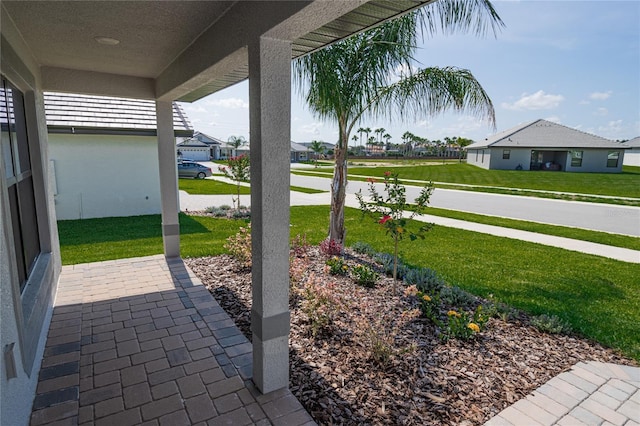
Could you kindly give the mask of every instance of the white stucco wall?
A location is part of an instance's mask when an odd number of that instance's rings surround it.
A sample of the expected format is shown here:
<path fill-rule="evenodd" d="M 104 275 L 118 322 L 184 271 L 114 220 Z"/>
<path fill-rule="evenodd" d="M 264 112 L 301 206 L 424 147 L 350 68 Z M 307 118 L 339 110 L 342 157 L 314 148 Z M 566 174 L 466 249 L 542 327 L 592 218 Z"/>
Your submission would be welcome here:
<path fill-rule="evenodd" d="M 50 157 L 55 171 L 55 183 L 57 192 L 55 196 L 57 216 L 59 220 L 105 217 L 156 214 L 161 213 L 157 141 L 157 137 L 133 136 L 89 135 L 49 134 Z"/>
<path fill-rule="evenodd" d="M 624 165 L 629 166 L 633 166 L 640 167 L 640 148 L 631 148 L 633 149 L 629 149 L 625 150 L 624 159 Z"/>

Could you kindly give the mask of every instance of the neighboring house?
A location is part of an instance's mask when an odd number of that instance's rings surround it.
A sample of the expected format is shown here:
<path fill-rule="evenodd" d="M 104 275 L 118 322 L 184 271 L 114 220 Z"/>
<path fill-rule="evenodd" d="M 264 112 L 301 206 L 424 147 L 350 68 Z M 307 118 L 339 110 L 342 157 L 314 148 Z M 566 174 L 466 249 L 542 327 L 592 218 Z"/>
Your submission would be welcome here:
<path fill-rule="evenodd" d="M 292 163 L 295 163 L 309 160 L 309 156 L 312 151 L 304 145 L 296 143 L 291 140 L 291 149 L 290 154 Z"/>
<path fill-rule="evenodd" d="M 198 131 L 195 131 L 192 137 L 180 141 L 177 145 L 178 150 L 182 155 L 183 158 L 198 161 L 204 161 L 217 160 L 221 158 L 221 147 L 226 144 L 226 143 L 218 139 Z"/>
<path fill-rule="evenodd" d="M 625 151 L 623 165 L 640 167 L 640 136 L 630 140 L 623 143 L 624 147 L 625 146 L 629 148 Z"/>
<path fill-rule="evenodd" d="M 290 219 L 289 190 L 292 60 L 427 4 L 429 1 L 391 2 L 377 0 L 345 2 L 310 1 L 220 2 L 55 1 L 39 2 L 3 0 L 0 4 L 0 153 L 2 168 L 0 175 L 0 343 L 0 425 L 28 425 L 62 266 L 55 205 L 55 178 L 61 165 L 52 162 L 43 92 L 73 93 L 145 100 L 155 104 L 156 151 L 148 157 L 157 162 L 161 203 L 163 254 L 168 259 L 180 258 L 179 206 L 173 101 L 192 102 L 249 78 L 250 127 L 252 138 L 252 232 L 253 252 L 252 355 L 242 367 L 229 363 L 228 368 L 242 368 L 243 377 L 252 379 L 258 391 L 266 394 L 289 386 L 289 316 L 288 284 Z M 41 419 L 53 423 L 72 423 L 88 413 L 92 420 L 91 405 L 79 408 L 79 395 L 86 395 L 86 387 L 76 380 L 81 363 L 87 361 L 85 331 L 80 329 L 78 317 L 91 314 L 82 296 L 82 280 L 69 303 L 55 308 L 58 326 L 53 330 L 47 351 L 60 353 L 60 366 L 49 366 L 59 374 L 73 371 L 69 388 L 46 395 L 51 406 Z M 115 424 L 140 411 L 140 407 L 103 415 L 99 422 Z M 105 154 L 142 161 L 128 150 L 129 143 L 114 144 Z M 82 383 L 92 383 L 98 372 L 83 363 Z M 81 158 L 82 163 L 100 164 L 100 156 Z M 77 179 L 90 180 L 98 170 L 82 172 Z M 153 302 L 164 298 L 161 292 L 143 295 Z M 106 307 L 114 301 L 109 294 L 100 294 Z M 116 181 L 103 192 L 107 195 L 118 191 Z M 123 363 L 112 366 L 117 377 Z M 108 270 L 113 278 L 122 271 Z M 133 126 L 147 133 L 152 129 Z"/>
<path fill-rule="evenodd" d="M 621 147 L 620 143 L 541 119 L 519 125 L 466 147 L 467 153 L 467 163 L 487 169 L 517 170 L 541 170 L 579 172 L 602 172 L 617 173 L 621 172 L 626 147 Z"/>
<path fill-rule="evenodd" d="M 159 214 L 161 210 L 158 161 L 157 160 L 158 148 L 155 112 L 155 105 L 153 101 L 89 95 L 54 93 L 44 93 L 44 99 L 48 132 L 50 173 L 56 212 L 57 220 L 152 214 Z M 175 135 L 184 137 L 192 134 L 191 125 L 178 103 L 173 103 L 173 123 Z"/>
<path fill-rule="evenodd" d="M 237 156 L 244 155 L 249 155 L 250 147 L 249 142 L 237 148 L 233 146 L 228 142 L 222 142 L 220 148 L 220 154 L 219 159 L 226 159 Z"/>
<path fill-rule="evenodd" d="M 321 142 L 321 143 L 324 147 L 324 154 L 326 155 L 331 152 L 332 153 L 333 152 L 335 148 L 335 144 L 333 144 L 326 142 Z M 312 152 L 311 149 L 312 142 L 299 142 L 298 145 L 301 145 L 307 148 Z"/>

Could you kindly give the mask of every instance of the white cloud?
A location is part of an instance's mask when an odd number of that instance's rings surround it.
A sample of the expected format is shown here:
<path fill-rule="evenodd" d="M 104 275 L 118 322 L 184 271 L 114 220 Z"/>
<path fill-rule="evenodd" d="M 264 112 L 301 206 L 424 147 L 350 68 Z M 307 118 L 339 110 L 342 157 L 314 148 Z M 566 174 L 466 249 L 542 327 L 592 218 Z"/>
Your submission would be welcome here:
<path fill-rule="evenodd" d="M 310 123 L 304 124 L 300 126 L 298 126 L 297 130 L 299 133 L 316 135 L 320 134 L 320 129 L 322 128 L 323 124 L 324 123 L 318 122 L 312 122 Z"/>
<path fill-rule="evenodd" d="M 589 98 L 593 100 L 605 100 L 607 99 L 611 96 L 612 92 L 613 91 L 609 91 L 605 92 L 594 92 L 589 95 Z"/>
<path fill-rule="evenodd" d="M 550 116 L 545 118 L 545 120 L 556 123 L 560 124 L 561 122 L 561 121 L 560 117 L 553 115 L 555 116 Z"/>
<path fill-rule="evenodd" d="M 208 111 L 203 107 L 199 105 L 189 104 L 182 104 L 183 109 L 188 113 L 207 113 Z"/>
<path fill-rule="evenodd" d="M 542 90 L 539 91 L 532 94 L 523 93 L 520 99 L 511 104 L 506 102 L 502 103 L 501 106 L 506 109 L 513 110 L 535 110 L 552 109 L 557 108 L 564 99 L 562 95 L 547 94 Z"/>
<path fill-rule="evenodd" d="M 609 134 L 612 132 L 620 132 L 623 128 L 623 120 L 619 119 L 621 120 L 614 120 L 610 121 L 604 126 L 600 126 L 598 127 L 598 131 L 605 132 Z"/>
<path fill-rule="evenodd" d="M 415 73 L 420 69 L 412 65 L 409 66 L 405 64 L 402 64 L 397 66 L 394 70 L 390 72 L 389 77 L 391 83 L 397 83 L 400 79 Z"/>
<path fill-rule="evenodd" d="M 604 116 L 608 115 L 608 109 L 606 108 L 601 107 L 597 109 L 593 114 L 599 116 Z"/>
<path fill-rule="evenodd" d="M 249 105 L 247 101 L 239 98 L 231 97 L 233 98 L 215 99 L 206 101 L 206 104 L 209 105 L 220 107 L 228 109 L 248 109 Z"/>

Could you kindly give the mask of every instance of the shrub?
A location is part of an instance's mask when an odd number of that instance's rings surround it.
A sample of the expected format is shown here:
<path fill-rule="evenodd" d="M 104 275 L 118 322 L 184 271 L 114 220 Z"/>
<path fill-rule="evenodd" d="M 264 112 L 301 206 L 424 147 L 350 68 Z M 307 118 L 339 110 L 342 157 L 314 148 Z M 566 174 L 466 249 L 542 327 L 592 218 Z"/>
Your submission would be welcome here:
<path fill-rule="evenodd" d="M 240 262 L 243 267 L 250 268 L 252 263 L 251 254 L 251 225 L 250 223 L 245 227 L 241 227 L 236 234 L 227 238 L 224 248 L 229 251 L 229 254 Z"/>
<path fill-rule="evenodd" d="M 448 320 L 446 324 L 446 329 L 442 337 L 445 341 L 451 338 L 457 338 L 463 340 L 470 340 L 483 330 L 488 318 L 483 314 L 481 305 L 480 307 L 479 305 L 472 315 L 465 311 L 458 312 L 454 310 L 447 311 Z"/>
<path fill-rule="evenodd" d="M 374 287 L 376 282 L 379 277 L 377 273 L 371 268 L 365 265 L 357 265 L 352 268 L 351 272 L 356 283 L 365 287 L 372 288 Z"/>
<path fill-rule="evenodd" d="M 304 300 L 301 304 L 301 310 L 309 317 L 311 332 L 314 337 L 322 330 L 327 330 L 333 323 L 343 303 L 341 299 L 334 294 L 335 283 L 324 284 L 317 281 L 314 275 L 310 275 L 307 280 L 303 289 L 302 295 Z"/>
<path fill-rule="evenodd" d="M 321 253 L 327 256 L 334 256 L 341 255 L 343 251 L 343 246 L 338 242 L 334 240 L 328 238 L 320 243 L 320 249 Z"/>
<path fill-rule="evenodd" d="M 293 239 L 291 243 L 291 250 L 294 256 L 300 258 L 305 258 L 308 254 L 310 249 L 310 245 L 307 241 L 306 234 L 302 235 L 298 234 Z"/>
<path fill-rule="evenodd" d="M 436 272 L 429 268 L 411 268 L 406 271 L 403 279 L 406 285 L 415 285 L 419 291 L 431 296 L 439 294 L 446 283 L 436 274 Z"/>
<path fill-rule="evenodd" d="M 459 308 L 464 309 L 471 309 L 475 305 L 476 301 L 475 296 L 456 286 L 444 286 L 440 293 L 441 302 L 445 305 Z"/>
<path fill-rule="evenodd" d="M 531 318 L 532 325 L 542 332 L 553 334 L 569 334 L 571 331 L 571 326 L 565 321 L 555 315 L 550 315 L 542 314 Z"/>
<path fill-rule="evenodd" d="M 413 297 L 417 299 L 418 305 L 422 315 L 435 325 L 442 326 L 442 324 L 439 318 L 440 312 L 440 301 L 438 293 L 428 294 L 418 289 L 416 285 L 411 285 L 405 288 L 404 295 L 408 297 Z"/>
<path fill-rule="evenodd" d="M 325 262 L 328 268 L 328 272 L 332 275 L 346 275 L 348 272 L 348 266 L 342 257 L 334 256 L 330 258 Z"/>
<path fill-rule="evenodd" d="M 375 249 L 370 245 L 369 244 L 364 242 L 359 241 L 355 243 L 350 247 L 357 253 L 360 254 L 370 255 L 369 256 L 373 257 L 376 253 Z"/>

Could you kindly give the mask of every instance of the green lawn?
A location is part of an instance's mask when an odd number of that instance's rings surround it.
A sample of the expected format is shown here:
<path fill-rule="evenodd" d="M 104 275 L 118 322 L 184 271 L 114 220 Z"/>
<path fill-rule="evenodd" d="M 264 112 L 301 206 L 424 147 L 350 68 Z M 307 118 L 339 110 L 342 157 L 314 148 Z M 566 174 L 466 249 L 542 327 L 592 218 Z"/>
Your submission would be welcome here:
<path fill-rule="evenodd" d="M 237 194 L 237 185 L 208 179 L 189 179 L 181 178 L 179 181 L 179 189 L 191 194 L 206 195 Z M 240 194 L 250 194 L 250 188 L 245 186 L 240 186 Z"/>
<path fill-rule="evenodd" d="M 480 296 L 492 294 L 499 300 L 533 314 L 554 314 L 568 321 L 578 333 L 624 352 L 640 361 L 640 334 L 636 331 L 640 320 L 640 288 L 637 284 L 640 269 L 638 265 L 531 243 L 439 226 L 435 226 L 424 241 L 401 243 L 400 252 L 406 263 L 433 268 L 449 282 Z M 159 216 L 140 217 L 95 219 L 59 222 L 60 237 L 63 263 L 69 264 L 163 253 Z M 222 254 L 225 239 L 246 222 L 206 217 L 192 217 L 181 214 L 181 250 L 184 257 Z M 301 206 L 291 208 L 291 236 L 306 234 L 309 242 L 316 243 L 325 238 L 330 206 Z M 368 242 L 378 251 L 391 251 L 391 239 L 369 219 L 363 219 L 359 210 L 346 209 L 347 245 L 360 241 Z"/>

